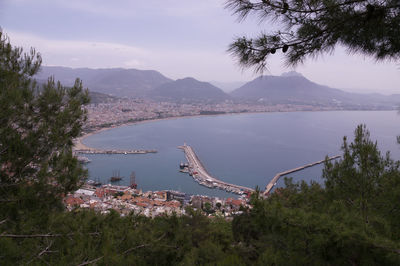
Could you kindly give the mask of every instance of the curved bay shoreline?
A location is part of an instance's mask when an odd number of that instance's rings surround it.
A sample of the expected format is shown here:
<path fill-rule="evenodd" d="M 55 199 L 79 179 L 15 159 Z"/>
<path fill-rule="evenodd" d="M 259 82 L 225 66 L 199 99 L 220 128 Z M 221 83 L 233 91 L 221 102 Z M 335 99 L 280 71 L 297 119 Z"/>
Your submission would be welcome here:
<path fill-rule="evenodd" d="M 74 145 L 73 150 L 84 150 L 97 149 L 94 147 L 90 147 L 83 143 L 84 139 L 93 135 L 109 130 L 125 126 L 137 125 L 147 123 L 153 122 L 157 122 L 169 120 L 182 119 L 186 118 L 209 117 L 221 116 L 234 115 L 254 114 L 261 113 L 277 113 L 275 112 L 241 112 L 239 113 L 230 113 L 202 115 L 198 115 L 178 116 L 161 118 L 151 119 L 142 120 L 142 121 L 129 122 L 118 124 L 112 126 L 100 128 L 88 133 L 84 133 L 83 135 L 79 137 L 74 140 Z"/>
<path fill-rule="evenodd" d="M 197 115 L 175 116 L 162 118 L 148 119 L 143 120 L 139 121 L 129 122 L 121 122 L 121 124 L 116 124 L 111 126 L 105 127 L 100 128 L 88 133 L 84 133 L 83 135 L 79 137 L 74 140 L 74 145 L 73 150 L 84 150 L 97 149 L 94 147 L 90 147 L 83 143 L 84 139 L 93 135 L 109 130 L 125 126 L 136 125 L 153 122 L 158 122 L 168 120 L 182 119 L 187 118 L 210 117 L 220 116 L 237 115 L 253 114 L 268 113 L 282 113 L 305 112 L 319 112 L 342 111 L 388 111 L 386 110 L 342 110 L 332 109 L 310 110 L 304 110 L 298 109 L 300 110 L 280 111 L 270 111 L 238 112 L 214 114 L 206 114 L 202 115 L 198 114 Z"/>

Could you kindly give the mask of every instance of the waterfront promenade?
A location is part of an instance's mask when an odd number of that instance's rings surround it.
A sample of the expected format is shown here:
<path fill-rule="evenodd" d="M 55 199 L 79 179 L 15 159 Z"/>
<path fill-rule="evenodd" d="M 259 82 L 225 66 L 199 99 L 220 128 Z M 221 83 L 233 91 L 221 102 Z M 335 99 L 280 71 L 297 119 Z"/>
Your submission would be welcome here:
<path fill-rule="evenodd" d="M 198 182 L 202 185 L 209 187 L 214 187 L 238 194 L 242 194 L 246 192 L 253 192 L 255 190 L 247 187 L 224 182 L 216 178 L 209 174 L 203 165 L 191 146 L 185 145 L 177 147 L 184 151 L 189 167 L 189 174 Z"/>

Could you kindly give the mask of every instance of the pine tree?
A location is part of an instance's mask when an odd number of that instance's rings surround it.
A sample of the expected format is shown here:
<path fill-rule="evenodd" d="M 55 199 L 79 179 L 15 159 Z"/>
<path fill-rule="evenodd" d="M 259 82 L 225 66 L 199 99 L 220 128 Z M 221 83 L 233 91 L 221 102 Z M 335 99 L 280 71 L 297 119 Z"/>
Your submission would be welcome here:
<path fill-rule="evenodd" d="M 51 77 L 45 84 L 39 85 L 33 77 L 40 70 L 41 56 L 32 49 L 27 53 L 23 53 L 22 48 L 12 46 L 8 38 L 0 30 L 0 216 L 0 220 L 17 218 L 23 210 L 50 210 L 60 205 L 61 196 L 78 188 L 86 173 L 72 153 L 73 139 L 79 136 L 82 125 L 86 118 L 86 111 L 81 107 L 89 101 L 87 91 L 83 91 L 81 82 L 77 79 L 73 87 L 69 88 L 63 86 Z"/>
<path fill-rule="evenodd" d="M 308 56 L 314 57 L 320 54 L 332 51 L 336 45 L 340 44 L 348 48 L 349 52 L 358 52 L 373 57 L 378 60 L 398 60 L 400 56 L 400 5 L 398 0 L 329 0 L 325 1 L 317 0 L 228 0 L 226 6 L 242 19 L 252 15 L 258 16 L 261 21 L 275 22 L 281 30 L 269 33 L 263 33 L 256 38 L 241 37 L 236 39 L 230 46 L 229 51 L 238 58 L 240 65 L 244 67 L 254 67 L 259 71 L 265 68 L 269 56 L 281 50 L 285 55 L 287 65 L 295 65 L 302 62 Z"/>

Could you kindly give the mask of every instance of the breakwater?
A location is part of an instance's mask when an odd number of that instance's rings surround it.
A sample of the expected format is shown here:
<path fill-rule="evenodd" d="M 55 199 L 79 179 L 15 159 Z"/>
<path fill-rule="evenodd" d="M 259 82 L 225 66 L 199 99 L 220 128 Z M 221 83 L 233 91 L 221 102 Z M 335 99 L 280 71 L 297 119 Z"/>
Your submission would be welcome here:
<path fill-rule="evenodd" d="M 81 149 L 73 151 L 77 154 L 140 154 L 153 153 L 157 153 L 157 150 L 111 150 L 93 149 Z"/>
<path fill-rule="evenodd" d="M 280 177 L 288 174 L 303 170 L 303 169 L 317 165 L 326 162 L 324 161 L 328 161 L 336 159 L 341 157 L 340 155 L 336 155 L 338 156 L 329 157 L 323 160 L 318 161 L 313 163 L 307 164 L 293 169 L 278 173 L 274 177 L 267 185 L 264 192 L 263 191 L 264 196 L 268 196 L 273 187 L 275 186 Z"/>
<path fill-rule="evenodd" d="M 182 149 L 188 162 L 188 168 L 187 172 L 200 184 L 207 187 L 212 188 L 217 188 L 225 190 L 234 193 L 239 194 L 250 193 L 254 191 L 253 189 L 246 187 L 225 182 L 224 182 L 209 174 L 195 152 L 191 146 L 185 145 L 177 147 Z"/>

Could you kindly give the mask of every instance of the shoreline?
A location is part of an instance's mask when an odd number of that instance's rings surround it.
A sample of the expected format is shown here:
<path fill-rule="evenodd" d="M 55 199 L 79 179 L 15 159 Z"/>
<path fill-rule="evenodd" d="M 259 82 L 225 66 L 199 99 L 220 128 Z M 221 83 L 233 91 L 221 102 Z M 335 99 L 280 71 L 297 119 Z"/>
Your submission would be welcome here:
<path fill-rule="evenodd" d="M 241 112 L 239 113 L 227 113 L 219 114 L 199 115 L 201 114 L 196 115 L 178 116 L 162 118 L 151 119 L 141 120 L 143 121 L 128 122 L 108 127 L 101 128 L 91 132 L 84 134 L 81 136 L 75 139 L 74 142 L 73 150 L 89 150 L 96 149 L 98 148 L 92 147 L 90 147 L 83 143 L 84 139 L 93 135 L 109 130 L 125 126 L 136 125 L 148 123 L 153 122 L 157 122 L 171 120 L 187 118 L 208 117 L 220 116 L 231 115 L 252 114 L 265 113 L 274 113 L 272 112 Z"/>
<path fill-rule="evenodd" d="M 199 114 L 195 115 L 177 116 L 171 117 L 148 119 L 140 121 L 131 122 L 127 122 L 120 124 L 108 127 L 101 128 L 91 132 L 83 134 L 83 135 L 75 139 L 74 142 L 73 150 L 87 150 L 98 149 L 94 147 L 90 147 L 83 143 L 84 139 L 93 135 L 109 130 L 125 126 L 136 125 L 153 122 L 157 122 L 169 120 L 182 119 L 187 118 L 210 117 L 220 116 L 235 115 L 253 114 L 268 113 L 280 113 L 303 112 L 317 112 L 340 111 L 390 111 L 388 110 L 323 110 L 313 111 L 298 110 L 294 111 L 271 111 L 249 112 L 228 113 L 214 114 L 209 114 L 203 115 Z"/>

